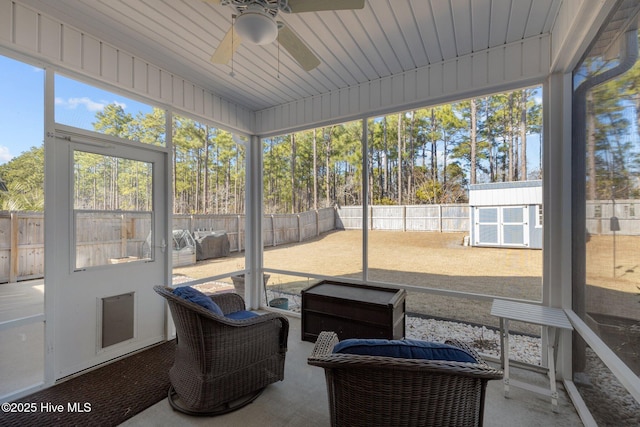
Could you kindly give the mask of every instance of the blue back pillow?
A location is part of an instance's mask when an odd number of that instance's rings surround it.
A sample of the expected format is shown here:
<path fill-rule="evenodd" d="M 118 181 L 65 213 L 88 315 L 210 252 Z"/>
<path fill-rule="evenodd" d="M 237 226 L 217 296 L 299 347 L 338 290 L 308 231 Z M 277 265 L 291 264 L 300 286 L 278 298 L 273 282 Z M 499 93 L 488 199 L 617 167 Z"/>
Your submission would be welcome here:
<path fill-rule="evenodd" d="M 333 353 L 379 356 L 409 359 L 441 360 L 462 362 L 477 363 L 476 359 L 466 351 L 457 347 L 441 343 L 412 340 L 357 339 L 347 339 L 338 343 L 333 349 Z"/>
<path fill-rule="evenodd" d="M 222 311 L 218 305 L 208 296 L 196 289 L 188 286 L 178 287 L 179 288 L 174 289 L 173 293 L 178 296 L 188 301 L 195 303 L 212 312 L 215 314 L 222 316 L 224 315 Z"/>

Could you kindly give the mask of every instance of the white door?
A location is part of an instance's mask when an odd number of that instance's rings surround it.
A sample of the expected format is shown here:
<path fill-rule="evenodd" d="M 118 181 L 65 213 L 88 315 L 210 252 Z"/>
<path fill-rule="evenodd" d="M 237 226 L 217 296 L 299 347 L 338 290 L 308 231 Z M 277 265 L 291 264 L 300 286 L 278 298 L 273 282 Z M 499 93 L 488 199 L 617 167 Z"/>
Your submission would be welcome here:
<path fill-rule="evenodd" d="M 54 160 L 56 186 L 53 213 L 56 226 L 53 243 L 56 247 L 53 270 L 56 277 L 48 278 L 54 285 L 55 301 L 52 312 L 54 325 L 52 344 L 55 380 L 161 341 L 165 335 L 165 307 L 163 301 L 152 289 L 154 285 L 166 283 L 168 278 L 166 239 L 168 235 L 167 200 L 167 153 L 154 147 L 145 148 L 132 143 L 122 144 L 108 140 L 96 140 L 81 136 L 57 136 Z"/>
<path fill-rule="evenodd" d="M 490 207 L 482 208 L 476 208 L 475 213 L 475 245 L 490 245 L 494 246 L 499 244 L 500 240 L 499 213 L 499 207 Z"/>
<path fill-rule="evenodd" d="M 504 246 L 529 246 L 528 218 L 527 211 L 525 206 L 516 206 L 514 207 L 503 207 L 501 212 L 502 222 L 501 245 Z"/>
<path fill-rule="evenodd" d="M 475 207 L 475 220 L 474 245 L 483 246 L 529 247 L 529 230 L 527 206 L 507 206 L 503 207 L 493 206 L 491 207 Z"/>

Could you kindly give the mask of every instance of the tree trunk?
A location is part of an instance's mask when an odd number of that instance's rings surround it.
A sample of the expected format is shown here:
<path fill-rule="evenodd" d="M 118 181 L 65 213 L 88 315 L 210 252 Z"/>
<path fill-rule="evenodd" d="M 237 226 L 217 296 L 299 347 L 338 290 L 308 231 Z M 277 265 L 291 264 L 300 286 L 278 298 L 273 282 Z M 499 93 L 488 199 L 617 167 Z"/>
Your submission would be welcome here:
<path fill-rule="evenodd" d="M 208 213 L 209 203 L 209 171 L 208 167 L 209 155 L 209 125 L 205 126 L 204 145 L 204 157 L 203 155 L 204 170 L 202 192 L 203 213 Z"/>
<path fill-rule="evenodd" d="M 409 145 L 410 159 L 409 168 L 410 168 L 407 180 L 407 192 L 409 199 L 408 203 L 413 203 L 413 178 L 415 171 L 415 164 L 414 141 L 415 113 L 415 111 L 411 111 L 410 127 L 409 138 Z"/>
<path fill-rule="evenodd" d="M 397 171 L 397 188 L 398 192 L 397 195 L 398 205 L 402 205 L 402 115 L 400 112 L 398 115 L 397 138 L 397 149 L 398 153 L 397 162 L 398 166 Z"/>
<path fill-rule="evenodd" d="M 514 147 L 513 140 L 514 138 L 512 126 L 513 120 L 513 93 L 510 93 L 509 96 L 508 108 L 509 108 L 508 118 L 507 133 L 508 155 L 508 181 L 513 181 L 515 173 L 514 168 Z"/>
<path fill-rule="evenodd" d="M 448 138 L 449 138 L 447 134 L 445 133 L 443 137 L 443 172 L 442 177 L 443 177 L 442 181 L 443 181 L 442 187 L 443 191 L 443 197 L 446 196 L 447 190 L 447 173 L 446 169 L 448 160 L 447 158 L 448 152 L 448 142 L 449 142 Z M 443 203 L 442 199 L 441 201 L 440 199 L 439 203 Z"/>
<path fill-rule="evenodd" d="M 231 165 L 231 159 L 227 160 L 227 164 L 225 176 L 225 197 L 224 212 L 225 214 L 229 213 L 229 202 L 231 191 L 230 185 Z"/>
<path fill-rule="evenodd" d="M 438 181 L 437 172 L 437 159 L 436 155 L 437 153 L 436 124 L 435 109 L 432 108 L 431 111 L 431 172 L 433 184 L 434 184 Z"/>
<path fill-rule="evenodd" d="M 470 132 L 470 184 L 476 184 L 476 166 L 477 160 L 476 162 L 477 134 L 477 127 L 476 112 L 477 108 L 475 99 L 471 99 L 470 102 L 471 127 Z"/>
<path fill-rule="evenodd" d="M 216 165 L 219 167 L 216 167 L 215 192 L 216 195 L 215 200 L 215 210 L 216 214 L 220 214 L 220 202 L 219 204 L 220 196 L 220 187 L 219 183 L 220 167 L 223 166 L 219 164 L 219 145 L 216 144 Z"/>
<path fill-rule="evenodd" d="M 326 207 L 331 206 L 330 189 L 331 188 L 330 183 L 330 164 L 331 142 L 331 128 L 329 128 L 327 137 L 325 137 L 326 150 L 325 167 L 326 195 L 325 193 L 326 201 Z M 323 138 L 324 136 L 324 127 L 323 129 Z"/>
<path fill-rule="evenodd" d="M 193 212 L 197 213 L 201 212 L 200 209 L 200 199 L 201 177 L 201 160 L 200 149 L 196 148 L 194 151 L 195 161 L 195 169 L 196 179 L 194 195 L 195 199 L 194 201 Z"/>
<path fill-rule="evenodd" d="M 172 184 L 173 188 L 172 187 L 173 196 L 173 200 L 177 202 L 177 178 L 176 174 L 177 154 L 177 150 L 176 145 L 173 145 L 172 152 L 173 150 L 172 162 L 172 166 L 173 180 Z M 176 207 L 174 205 L 174 212 Z"/>
<path fill-rule="evenodd" d="M 318 209 L 318 202 L 317 198 L 318 194 L 318 179 L 317 156 L 317 144 L 316 133 L 317 129 L 314 128 L 313 133 L 313 209 L 316 210 Z"/>
<path fill-rule="evenodd" d="M 596 176 L 595 153 L 596 140 L 595 133 L 596 129 L 594 108 L 593 103 L 593 96 L 592 92 L 589 92 L 586 97 L 587 111 L 586 120 L 587 118 L 587 132 L 586 136 L 587 150 L 587 160 L 586 158 L 587 166 L 587 200 L 596 200 L 596 187 L 597 181 Z"/>
<path fill-rule="evenodd" d="M 521 147 L 520 152 L 520 166 L 521 170 L 520 177 L 521 180 L 526 181 L 527 179 L 527 164 L 526 155 L 527 143 L 526 139 L 527 129 L 527 89 L 523 89 L 522 92 L 520 130 Z"/>
<path fill-rule="evenodd" d="M 380 198 L 388 197 L 389 191 L 389 182 L 388 177 L 389 173 L 388 156 L 388 142 L 387 135 L 388 131 L 387 120 L 387 116 L 383 116 L 383 156 L 382 160 L 383 164 L 383 190 Z"/>
<path fill-rule="evenodd" d="M 291 209 L 291 213 L 294 214 L 296 213 L 296 182 L 295 178 L 296 172 L 296 146 L 295 133 L 292 133 L 291 136 L 291 204 L 292 202 Z"/>

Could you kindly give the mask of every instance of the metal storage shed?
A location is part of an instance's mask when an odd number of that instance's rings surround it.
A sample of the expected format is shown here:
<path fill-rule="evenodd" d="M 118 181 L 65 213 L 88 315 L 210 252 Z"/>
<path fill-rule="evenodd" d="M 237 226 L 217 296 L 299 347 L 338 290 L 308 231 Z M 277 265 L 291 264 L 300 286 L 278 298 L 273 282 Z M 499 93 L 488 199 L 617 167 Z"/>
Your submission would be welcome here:
<path fill-rule="evenodd" d="M 469 194 L 470 216 L 470 240 L 472 246 L 510 247 L 542 249 L 542 180 L 530 181 L 506 182 L 470 185 Z"/>

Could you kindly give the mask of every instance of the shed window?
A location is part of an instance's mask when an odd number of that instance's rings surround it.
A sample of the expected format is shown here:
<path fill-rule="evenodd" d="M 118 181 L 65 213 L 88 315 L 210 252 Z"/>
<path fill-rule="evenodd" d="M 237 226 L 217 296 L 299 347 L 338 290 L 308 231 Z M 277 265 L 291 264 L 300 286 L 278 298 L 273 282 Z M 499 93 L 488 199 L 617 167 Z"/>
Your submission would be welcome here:
<path fill-rule="evenodd" d="M 537 228 L 541 228 L 543 225 L 543 210 L 542 205 L 536 205 L 536 214 L 535 219 L 536 217 L 535 227 Z"/>

